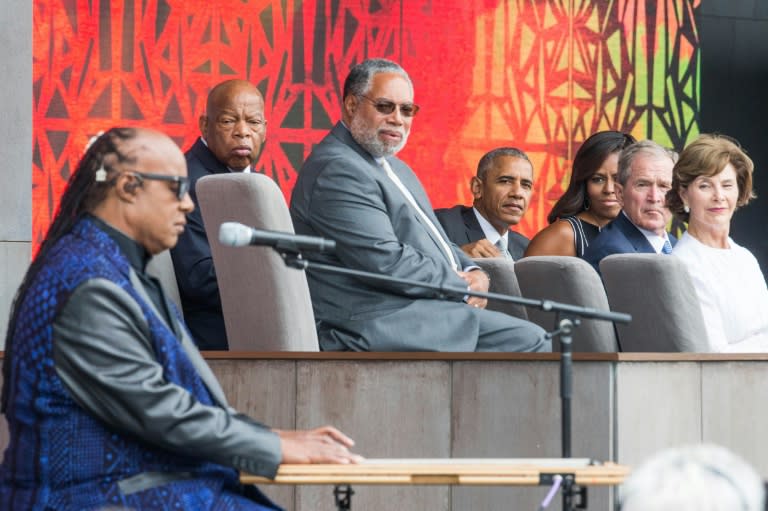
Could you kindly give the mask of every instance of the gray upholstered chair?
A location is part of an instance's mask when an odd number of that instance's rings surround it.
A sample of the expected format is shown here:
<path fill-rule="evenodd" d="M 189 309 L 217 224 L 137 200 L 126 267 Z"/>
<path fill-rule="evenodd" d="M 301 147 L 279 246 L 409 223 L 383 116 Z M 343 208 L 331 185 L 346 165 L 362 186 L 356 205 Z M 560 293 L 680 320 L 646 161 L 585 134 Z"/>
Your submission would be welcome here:
<path fill-rule="evenodd" d="M 166 296 L 178 309 L 180 313 L 183 313 L 179 291 L 176 279 L 172 260 L 169 249 L 154 255 L 146 267 L 147 274 L 158 279 Z"/>
<path fill-rule="evenodd" d="M 495 258 L 478 258 L 474 259 L 475 264 L 481 267 L 490 277 L 490 292 L 520 297 L 521 293 L 517 278 L 516 278 L 514 262 L 512 260 L 501 257 Z M 498 311 L 523 319 L 529 319 L 525 306 L 497 300 L 490 300 L 486 309 Z"/>
<path fill-rule="evenodd" d="M 611 308 L 631 314 L 634 320 L 629 324 L 617 326 L 621 349 L 626 352 L 708 352 L 708 344 L 701 310 L 691 281 L 683 262 L 676 257 L 633 253 L 611 255 L 600 261 L 600 267 Z"/>
<path fill-rule="evenodd" d="M 252 246 L 236 248 L 220 245 L 218 235 L 220 224 L 230 220 L 256 228 L 294 233 L 288 209 L 282 192 L 272 179 L 260 174 L 246 173 L 232 173 L 206 176 L 197 181 L 196 190 L 215 266 L 230 350 L 251 351 L 319 351 L 318 340 L 306 277 L 303 271 L 287 267 L 278 253 L 269 247 Z"/>
<path fill-rule="evenodd" d="M 558 302 L 607 311 L 609 307 L 601 279 L 593 267 L 580 258 L 565 256 L 533 256 L 520 259 L 515 264 L 515 270 L 522 294 L 526 298 L 541 300 L 546 299 Z M 615 331 L 612 322 L 587 319 L 583 319 L 578 327 L 573 331 L 573 352 L 617 352 L 618 348 Z M 558 314 L 528 307 L 528 315 L 530 320 L 549 331 L 554 329 Z M 554 351 L 559 351 L 559 344 L 555 338 Z"/>

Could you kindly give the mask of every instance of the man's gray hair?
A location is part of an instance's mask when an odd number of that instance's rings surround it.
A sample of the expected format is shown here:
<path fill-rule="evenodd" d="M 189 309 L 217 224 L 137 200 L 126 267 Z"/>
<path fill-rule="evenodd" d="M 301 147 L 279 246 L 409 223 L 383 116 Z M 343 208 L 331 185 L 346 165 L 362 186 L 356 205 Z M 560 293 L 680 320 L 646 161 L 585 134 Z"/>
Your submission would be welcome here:
<path fill-rule="evenodd" d="M 479 160 L 476 175 L 480 180 L 484 179 L 486 174 L 493 166 L 497 158 L 504 156 L 519 158 L 527 161 L 532 164 L 527 154 L 521 150 L 513 147 L 502 147 L 491 150 L 487 153 Z"/>
<path fill-rule="evenodd" d="M 351 68 L 350 72 L 345 81 L 344 86 L 342 100 L 351 95 L 364 95 L 371 89 L 373 77 L 377 74 L 382 73 L 396 73 L 401 75 L 409 84 L 413 91 L 413 85 L 409 76 L 405 70 L 395 62 L 385 59 L 367 59 Z"/>
<path fill-rule="evenodd" d="M 622 511 L 763 511 L 765 492 L 762 479 L 750 465 L 726 448 L 710 444 L 701 444 L 668 449 L 659 452 L 645 461 L 633 471 L 621 487 L 620 494 Z"/>
<path fill-rule="evenodd" d="M 621 152 L 618 164 L 618 171 L 617 180 L 620 185 L 625 186 L 631 175 L 632 165 L 636 157 L 643 155 L 661 158 L 669 158 L 674 164 L 677 159 L 677 153 L 663 147 L 657 143 L 651 140 L 643 140 L 624 148 Z"/>

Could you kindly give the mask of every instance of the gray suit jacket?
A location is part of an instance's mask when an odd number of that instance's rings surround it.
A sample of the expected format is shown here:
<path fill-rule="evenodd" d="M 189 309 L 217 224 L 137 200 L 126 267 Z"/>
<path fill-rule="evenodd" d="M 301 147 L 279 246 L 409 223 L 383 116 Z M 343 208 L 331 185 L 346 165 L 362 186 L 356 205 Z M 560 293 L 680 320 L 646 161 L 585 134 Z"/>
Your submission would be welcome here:
<path fill-rule="evenodd" d="M 452 242 L 460 246 L 480 240 L 486 237 L 484 232 L 474 212 L 473 208 L 461 205 L 457 205 L 453 207 L 435 210 L 435 214 Z M 521 234 L 510 230 L 508 236 L 508 250 L 513 260 L 517 260 L 521 259 L 529 243 L 529 239 Z"/>
<path fill-rule="evenodd" d="M 162 320 L 177 336 L 187 356 L 215 401 L 212 407 L 191 399 L 189 391 L 165 380 L 162 366 L 157 360 L 148 324 L 138 303 L 116 284 L 104 279 L 90 279 L 75 290 L 58 315 L 53 327 L 55 370 L 79 404 L 91 414 L 115 429 L 132 434 L 146 442 L 165 449 L 187 455 L 191 453 L 217 463 L 273 478 L 281 459 L 280 441 L 276 433 L 230 407 L 217 379 L 195 346 L 185 328 L 173 317 L 170 324 Z M 167 482 L 165 473 L 143 473 L 133 484 L 145 489 Z M 135 273 L 131 268 L 130 279 L 134 287 L 158 317 L 163 318 Z"/>
<path fill-rule="evenodd" d="M 457 275 L 440 246 L 411 205 L 370 154 L 355 142 L 346 127 L 339 123 L 315 148 L 303 166 L 293 191 L 290 210 L 296 233 L 330 238 L 338 242 L 335 254 L 322 256 L 320 260 L 330 264 L 428 283 L 466 289 L 467 283 Z M 420 351 L 473 351 L 477 345 L 478 319 L 458 295 L 448 302 L 435 300 L 435 292 L 416 286 L 407 286 L 368 281 L 311 270 L 308 277 L 321 348 L 325 350 Z M 408 166 L 394 156 L 387 161 L 428 217 L 448 240 L 433 212 L 428 198 L 418 179 Z M 455 259 L 465 268 L 473 262 L 451 243 Z"/>

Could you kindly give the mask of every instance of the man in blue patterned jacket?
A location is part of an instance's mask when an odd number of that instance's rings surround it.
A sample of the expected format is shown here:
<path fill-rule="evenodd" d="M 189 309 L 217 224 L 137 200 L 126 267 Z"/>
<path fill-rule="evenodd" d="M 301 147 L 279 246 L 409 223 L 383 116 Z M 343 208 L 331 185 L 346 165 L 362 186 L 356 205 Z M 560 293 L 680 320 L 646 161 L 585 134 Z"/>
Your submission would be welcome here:
<path fill-rule="evenodd" d="M 348 451 L 353 441 L 331 426 L 308 431 L 275 431 L 230 408 L 216 379 L 200 355 L 174 307 L 165 298 L 159 284 L 144 272 L 149 257 L 174 245 L 193 206 L 189 197 L 187 171 L 183 154 L 170 138 L 155 131 L 116 127 L 101 136 L 90 146 L 69 182 L 57 214 L 23 282 L 14 303 L 6 341 L 2 407 L 9 425 L 10 442 L 0 467 L 0 509 L 86 510 L 113 507 L 147 510 L 172 509 L 221 511 L 279 509 L 254 487 L 240 485 L 238 469 L 272 478 L 280 463 L 322 462 L 353 463 L 360 458 Z"/>

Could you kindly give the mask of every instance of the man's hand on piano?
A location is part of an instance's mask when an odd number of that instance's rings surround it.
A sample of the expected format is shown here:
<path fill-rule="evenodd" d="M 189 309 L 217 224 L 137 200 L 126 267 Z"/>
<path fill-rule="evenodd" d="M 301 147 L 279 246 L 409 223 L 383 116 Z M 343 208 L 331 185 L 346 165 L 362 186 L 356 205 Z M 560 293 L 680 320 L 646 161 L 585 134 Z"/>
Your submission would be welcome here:
<path fill-rule="evenodd" d="M 324 426 L 311 430 L 292 431 L 280 430 L 275 430 L 281 439 L 282 463 L 287 464 L 330 463 L 345 464 L 358 463 L 364 458 L 348 450 L 354 445 L 354 441 L 337 429 L 331 426 Z"/>

